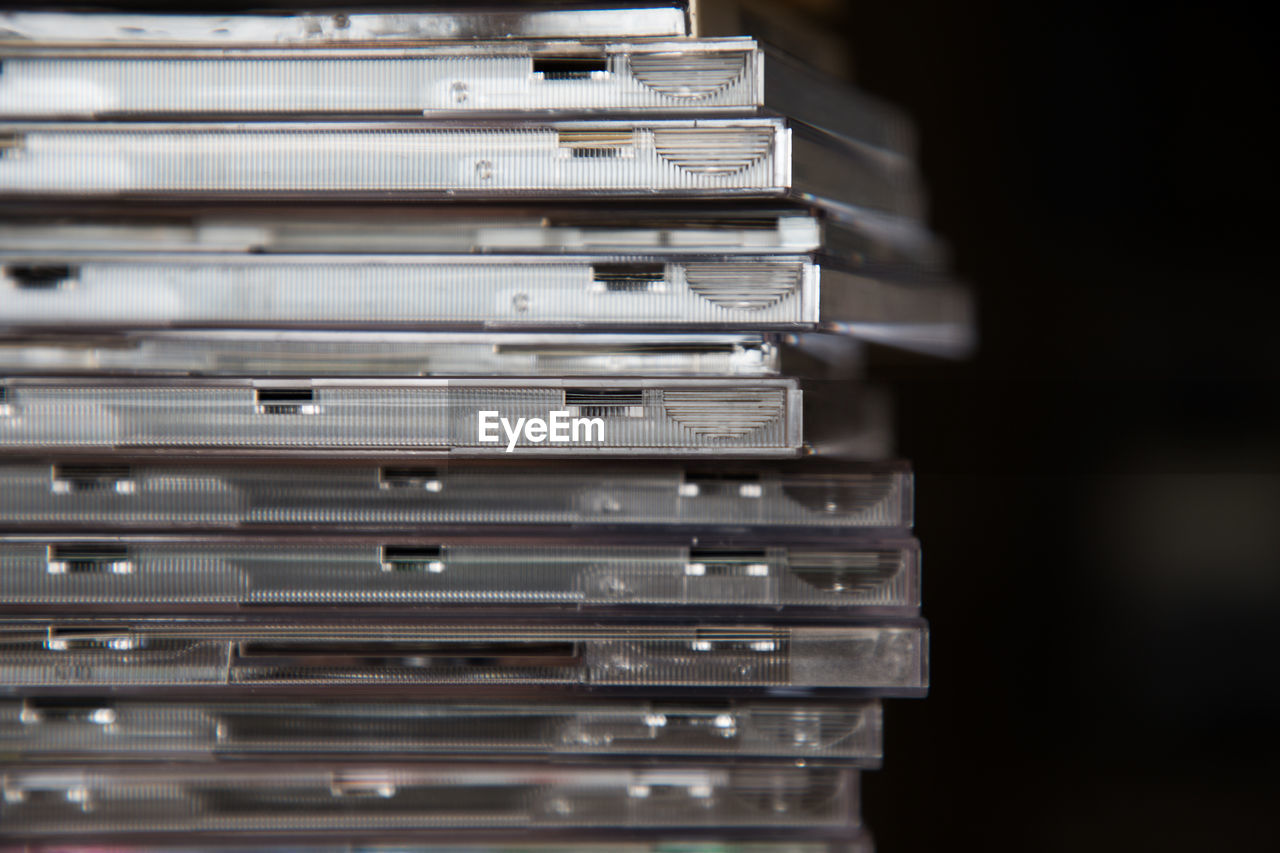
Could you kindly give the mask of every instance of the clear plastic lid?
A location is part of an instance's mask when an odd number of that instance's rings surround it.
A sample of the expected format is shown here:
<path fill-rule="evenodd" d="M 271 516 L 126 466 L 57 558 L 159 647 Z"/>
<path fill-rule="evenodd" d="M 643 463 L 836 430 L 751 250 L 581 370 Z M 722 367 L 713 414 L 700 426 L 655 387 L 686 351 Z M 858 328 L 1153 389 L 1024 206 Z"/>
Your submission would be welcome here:
<path fill-rule="evenodd" d="M 12 207 L 0 221 L 0 251 L 32 262 L 59 263 L 73 255 L 128 253 L 298 255 L 491 255 L 585 255 L 742 256 L 818 254 L 851 271 L 867 265 L 915 264 L 938 267 L 946 260 L 942 248 L 923 226 L 910 220 L 864 215 L 851 220 L 826 218 L 809 208 L 750 205 L 636 205 L 625 208 L 549 203 L 535 206 L 450 204 L 447 208 L 382 202 L 374 205 L 328 207 L 273 204 L 271 208 L 244 206 L 193 208 L 161 206 L 104 211 L 90 204 L 32 204 Z"/>
<path fill-rule="evenodd" d="M 122 619 L 0 620 L 0 685 L 10 689 L 166 687 L 363 687 L 510 688 L 594 688 L 610 692 L 679 688 L 718 691 L 776 689 L 857 691 L 874 695 L 919 695 L 927 684 L 927 639 L 923 622 L 772 625 L 629 623 L 610 625 L 567 622 L 545 625 L 518 620 L 502 625 L 432 619 L 428 624 L 379 619 L 375 623 L 141 618 Z"/>
<path fill-rule="evenodd" d="M 75 124 L 6 123 L 0 126 L 0 194 L 13 196 L 187 199 L 204 198 L 426 199 L 558 199 L 627 198 L 632 200 L 753 198 L 830 199 L 834 204 L 919 218 L 924 207 L 914 164 L 899 155 L 844 145 L 839 139 L 782 118 L 615 121 L 478 122 L 282 123 L 232 124 L 171 123 Z"/>
<path fill-rule="evenodd" d="M 794 456 L 801 450 L 801 390 L 794 380 L 619 379 L 555 379 L 357 380 L 196 380 L 12 379 L 0 385 L 0 447 L 8 450 L 119 448 L 162 450 L 288 450 L 330 454 L 381 450 L 430 451 L 472 456 L 682 454 Z"/>
<path fill-rule="evenodd" d="M 759 334 L 601 334 L 510 333 L 261 331 L 257 330 L 159 331 L 74 336 L 61 333 L 0 338 L 0 375 L 114 374 L 123 375 L 394 376 L 776 376 L 780 371 L 782 341 Z M 816 370 L 848 370 L 857 362 L 857 346 L 852 343 Z"/>
<path fill-rule="evenodd" d="M 606 615 L 639 607 L 718 609 L 819 609 L 853 616 L 884 609 L 913 615 L 919 604 L 919 546 L 912 540 L 886 540 L 785 543 L 776 528 L 757 528 L 719 545 L 711 535 L 673 541 L 668 533 L 641 545 L 598 535 L 551 538 L 486 534 L 477 538 L 378 540 L 324 537 L 231 538 L 190 536 L 68 537 L 0 537 L 0 608 L 16 611 L 93 612 L 133 607 L 231 609 L 252 606 L 431 606 L 435 608 L 517 606 L 523 610 L 580 609 Z"/>
<path fill-rule="evenodd" d="M 575 2 L 538 3 L 527 0 L 495 0 L 480 10 L 464 0 L 421 0 L 415 9 L 403 12 L 352 13 L 348 12 L 210 15 L 10 11 L 0 12 L 4 38 L 19 43 L 80 45 L 197 46 L 279 46 L 298 47 L 359 44 L 380 45 L 462 39 L 529 38 L 667 37 L 689 35 L 689 7 L 694 0 L 629 0 L 625 3 Z"/>
<path fill-rule="evenodd" d="M 697 257 L 644 254 L 604 256 L 528 255 L 466 255 L 50 254 L 0 253 L 0 323 L 25 335 L 57 333 L 56 344 L 28 346 L 17 366 L 25 371 L 43 362 L 128 370 L 147 354 L 127 351 L 115 340 L 84 355 L 84 343 L 67 332 L 120 333 L 168 327 L 269 327 L 276 329 L 421 330 L 649 330 L 651 337 L 676 330 L 835 332 L 889 345 L 957 354 L 972 337 L 972 304 L 966 290 L 948 279 L 870 270 L 854 273 L 816 263 L 806 256 Z M 341 358 L 372 370 L 398 369 L 432 373 L 529 370 L 538 366 L 516 355 L 537 353 L 539 343 L 503 345 L 495 336 L 488 352 L 458 336 L 440 344 L 399 342 L 392 334 L 374 340 L 383 360 L 374 359 L 367 338 L 236 337 L 248 332 L 203 333 L 146 339 L 154 359 L 173 359 L 173 370 L 216 367 L 219 361 L 253 372 L 260 358 L 267 371 L 288 360 L 326 374 Z M 550 353 L 578 354 L 562 364 L 565 370 L 600 370 L 609 351 L 626 355 L 627 338 L 612 344 L 596 335 L 581 346 L 568 339 L 545 345 Z M 650 341 L 647 351 L 656 370 L 698 363 L 694 356 L 709 350 L 686 336 L 670 346 Z M 468 349 L 482 353 L 467 367 Z M 656 358 L 659 349 L 672 354 L 664 361 Z"/>
<path fill-rule="evenodd" d="M 371 831 L 434 831 L 440 834 L 513 828 L 532 834 L 576 828 L 658 829 L 732 828 L 849 829 L 858 826 L 857 771 L 830 767 L 813 768 L 782 764 L 726 767 L 675 765 L 631 766 L 614 762 L 582 766 L 348 763 L 320 765 L 251 765 L 216 763 L 111 766 L 82 769 L 51 767 L 10 767 L 3 772 L 0 816 L 9 837 L 179 833 L 187 841 L 203 832 L 291 832 L 302 836 Z"/>
<path fill-rule="evenodd" d="M 839 703 L 779 701 L 662 702 L 626 700 L 543 703 L 520 701 L 320 703 L 312 701 L 270 702 L 247 700 L 233 703 L 145 701 L 105 697 L 37 697 L 19 701 L 0 701 L 0 749 L 13 760 L 25 762 L 61 762 L 230 759 L 388 756 L 401 759 L 451 755 L 462 759 L 500 756 L 537 758 L 645 756 L 743 760 L 756 758 L 834 761 L 865 767 L 878 766 L 882 751 L 881 708 L 877 700 Z"/>
<path fill-rule="evenodd" d="M 408 463 L 404 461 L 286 464 L 276 461 L 214 463 L 199 457 L 169 461 L 113 456 L 0 462 L 0 521 L 7 529 L 154 530 L 177 525 L 190 529 L 282 529 L 311 527 L 424 534 L 423 526 L 463 529 L 529 525 L 563 525 L 625 529 L 655 525 L 735 529 L 752 525 L 778 526 L 786 530 L 819 529 L 848 534 L 875 528 L 904 529 L 912 525 L 912 476 L 905 464 L 865 465 L 806 460 L 793 463 L 723 462 L 713 466 L 691 462 L 527 463 L 486 461 L 446 464 Z"/>
<path fill-rule="evenodd" d="M 613 831 L 602 837 L 584 837 L 580 831 L 558 841 L 530 841 L 523 838 L 504 836 L 505 840 L 473 841 L 456 840 L 437 842 L 419 840 L 384 844 L 372 840 L 354 847 L 349 843 L 325 843 L 321 840 L 305 844 L 307 853 L 597 853 L 604 849 L 621 853 L 874 853 L 873 839 L 865 829 L 842 830 L 838 839 L 760 840 L 761 829 L 747 830 L 751 840 L 735 839 L 739 832 L 723 831 L 713 833 L 712 837 L 691 837 L 683 832 L 671 838 L 661 834 L 656 840 Z M 127 844 L 112 844 L 113 853 L 244 853 L 249 850 L 270 853 L 299 853 L 298 844 L 259 839 L 251 842 L 220 837 L 194 846 L 185 846 L 181 840 L 166 844 L 131 841 Z M 62 840 L 49 843 L 27 842 L 19 848 L 0 848 L 6 852 L 21 853 L 102 853 L 101 846 Z"/>
<path fill-rule="evenodd" d="M 907 156 L 915 150 L 909 123 L 893 109 L 743 38 L 624 42 L 540 41 L 441 42 L 420 46 L 287 46 L 247 48 L 119 44 L 77 45 L 1 40 L 0 115 L 12 118 L 151 118 L 420 116 L 661 113 L 669 116 L 747 114 L 766 109 L 833 131 L 849 143 Z"/>

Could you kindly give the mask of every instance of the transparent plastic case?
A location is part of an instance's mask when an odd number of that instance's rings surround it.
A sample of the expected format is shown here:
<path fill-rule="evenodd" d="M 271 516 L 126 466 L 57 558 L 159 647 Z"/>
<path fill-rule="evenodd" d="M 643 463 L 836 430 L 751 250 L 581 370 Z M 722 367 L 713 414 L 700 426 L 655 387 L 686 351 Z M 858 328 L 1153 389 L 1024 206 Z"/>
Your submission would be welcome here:
<path fill-rule="evenodd" d="M 355 847 L 347 843 L 308 842 L 304 848 L 307 853 L 600 853 L 603 849 L 616 853 L 874 853 L 873 839 L 865 829 L 843 830 L 838 839 L 760 840 L 762 832 L 759 828 L 750 831 L 751 840 L 733 840 L 734 832 L 713 832 L 710 838 L 693 837 L 685 832 L 671 838 L 659 833 L 658 840 L 645 840 L 634 835 L 623 837 L 617 832 L 594 838 L 575 832 L 571 838 L 549 842 L 524 840 L 504 835 L 502 840 L 430 842 L 419 839 L 411 842 L 382 843 L 374 839 Z M 207 841 L 197 846 L 184 846 L 182 841 L 166 844 L 131 842 L 112 844 L 112 853 L 245 853 L 250 850 L 262 853 L 300 853 L 299 845 L 262 839 L 252 842 L 218 837 L 216 842 Z M 0 847 L 6 853 L 102 853 L 101 848 L 90 843 L 77 844 L 64 840 L 42 843 L 38 840 L 26 842 L 19 847 Z"/>
<path fill-rule="evenodd" d="M 709 258 L 674 262 L 661 255 L 601 256 L 508 256 L 499 258 L 471 255 L 394 256 L 382 255 L 116 255 L 1 258 L 9 291 L 0 310 L 0 322 L 21 328 L 127 328 L 169 326 L 219 326 L 431 328 L 470 327 L 699 327 L 792 328 L 819 324 L 819 269 L 804 256 L 775 256 L 745 260 Z M 847 283 L 835 272 L 834 288 Z"/>
<path fill-rule="evenodd" d="M 433 213 L 347 209 L 307 218 L 292 212 L 267 220 L 260 208 L 234 218 L 93 220 L 72 225 L 46 219 L 0 221 L 0 327 L 26 337 L 71 331 L 118 332 L 147 328 L 268 326 L 273 328 L 578 330 L 665 333 L 675 330 L 829 332 L 944 355 L 964 354 L 972 344 L 973 309 L 968 291 L 935 271 L 942 252 L 924 233 L 866 216 L 858 223 L 838 223 L 801 213 L 706 210 L 696 214 L 634 208 L 621 215 L 582 208 L 548 210 L 538 217 L 508 208 L 479 220 L 471 207 L 454 222 Z M 26 358 L 49 358 L 47 345 Z"/>
<path fill-rule="evenodd" d="M 915 151 L 909 122 L 889 108 L 746 38 L 611 43 L 558 41 L 442 42 L 420 47 L 284 47 L 228 50 L 224 47 L 57 46 L 16 41 L 0 42 L 0 116 L 12 119 L 264 116 L 268 118 L 504 114 L 660 113 L 669 116 L 743 115 L 763 110 L 786 115 L 841 135 L 847 143 L 909 156 Z"/>
<path fill-rule="evenodd" d="M 398 830 L 449 833 L 509 829 L 535 834 L 578 828 L 656 829 L 715 828 L 851 829 L 859 824 L 856 769 L 752 765 L 722 768 L 682 765 L 483 766 L 419 763 L 403 765 L 366 763 L 270 765 L 208 764 L 123 765 L 85 769 L 31 766 L 4 770 L 0 818 L 10 838 L 31 835 L 60 836 L 173 833 L 188 839 L 203 832 L 287 832 L 303 835 Z"/>
<path fill-rule="evenodd" d="M 287 450 L 341 454 L 378 450 L 434 451 L 473 456 L 679 454 L 795 456 L 801 448 L 801 390 L 794 380 L 619 379 L 472 379 L 158 380 L 15 378 L 0 384 L 0 449 L 129 448 L 160 450 Z"/>
<path fill-rule="evenodd" d="M 576 2 L 540 4 L 517 0 L 496 0 L 479 9 L 464 0 L 422 0 L 415 11 L 398 12 L 308 14 L 304 13 L 209 15 L 9 11 L 0 12 L 0 24 L 8 38 L 21 44 L 266 47 L 283 45 L 301 47 L 341 44 L 378 44 L 416 43 L 455 39 L 534 38 L 668 37 L 690 35 L 690 8 L 697 0 L 629 0 L 625 3 Z"/>
<path fill-rule="evenodd" d="M 919 547 L 913 540 L 836 541 L 793 544 L 778 540 L 776 529 L 762 528 L 722 545 L 707 536 L 644 545 L 591 538 L 485 536 L 480 538 L 378 540 L 324 537 L 251 538 L 150 536 L 94 538 L 0 536 L 0 607 L 13 612 L 51 611 L 61 613 L 138 608 L 238 608 L 256 605 L 494 607 L 585 609 L 604 615 L 648 605 L 669 614 L 674 607 L 786 610 L 812 608 L 857 615 L 880 610 L 915 612 L 919 605 Z"/>
<path fill-rule="evenodd" d="M 282 205 L 190 208 L 161 206 L 105 212 L 89 204 L 50 205 L 15 203 L 0 220 L 0 251 L 54 261 L 59 255 L 117 253 L 301 255 L 471 255 L 593 255 L 740 256 L 747 260 L 770 255 L 811 255 L 815 261 L 834 262 L 843 269 L 897 265 L 936 268 L 946 265 L 946 251 L 923 225 L 913 220 L 863 214 L 850 218 L 834 218 L 808 208 L 749 205 L 636 205 L 625 208 L 558 204 L 477 206 L 458 203 L 444 208 L 387 203 L 329 207 Z"/>
<path fill-rule="evenodd" d="M 759 334 L 489 333 L 223 330 L 158 331 L 74 336 L 61 333 L 0 338 L 0 375 L 85 375 L 103 373 L 125 375 L 393 376 L 777 376 L 780 372 L 782 341 Z M 856 350 L 844 350 L 818 371 L 838 370 L 857 359 Z"/>
<path fill-rule="evenodd" d="M 762 831 L 758 828 L 750 831 L 751 840 L 734 840 L 735 832 L 714 832 L 709 839 L 682 833 L 675 837 L 658 836 L 658 840 L 645 840 L 634 835 L 622 837 L 617 831 L 596 839 L 576 831 L 572 837 L 557 841 L 531 841 L 505 836 L 502 840 L 430 842 L 419 839 L 411 842 L 382 843 L 374 839 L 355 847 L 347 843 L 308 842 L 305 848 L 306 853 L 598 853 L 606 849 L 614 853 L 874 853 L 873 839 L 865 829 L 841 830 L 839 839 L 761 840 Z M 218 837 L 216 842 L 207 841 L 197 846 L 184 846 L 182 841 L 164 844 L 131 842 L 112 844 L 112 853 L 245 853 L 250 850 L 262 853 L 300 853 L 298 845 L 262 839 L 252 842 Z M 77 844 L 64 840 L 42 843 L 38 840 L 26 842 L 19 847 L 0 847 L 6 853 L 101 853 L 101 848 L 88 843 Z"/>
<path fill-rule="evenodd" d="M 96 332 L 169 327 L 237 327 L 379 329 L 605 330 L 818 331 L 849 335 L 872 342 L 945 355 L 966 353 L 972 342 L 973 310 L 968 292 L 951 281 L 877 273 L 852 273 L 799 256 L 673 258 L 663 255 L 593 256 L 528 256 L 238 255 L 34 256 L 0 252 L 0 327 L 23 334 L 79 331 Z M 183 336 L 150 344 L 176 360 L 174 368 L 215 357 L 229 338 Z M 375 369 L 380 364 L 359 347 L 360 338 L 327 345 L 337 355 L 363 356 Z M 455 337 L 453 352 L 433 348 L 442 373 L 460 362 L 464 345 Z M 489 364 L 529 368 L 507 350 L 485 355 Z M 273 355 L 267 343 L 245 343 L 242 362 Z M 53 358 L 47 345 L 22 354 L 25 364 Z M 395 338 L 385 338 L 377 346 L 395 366 Z M 306 354 L 306 339 L 294 337 L 284 351 Z M 584 370 L 592 363 L 586 354 L 563 367 Z M 62 348 L 76 346 L 75 341 L 58 340 Z M 679 361 L 656 362 L 659 370 Z M 111 366 L 111 352 L 98 357 Z"/>
<path fill-rule="evenodd" d="M 143 701 L 102 697 L 80 698 L 52 697 L 0 702 L 0 750 L 14 762 L 74 762 L 123 761 L 341 757 L 428 758 L 432 756 L 563 758 L 681 757 L 713 760 L 786 759 L 842 763 L 867 768 L 878 766 L 882 753 L 881 707 L 876 700 L 835 704 L 755 701 L 697 703 L 618 700 L 611 702 L 534 703 L 514 701 L 421 703 L 386 701 L 361 703 L 244 701 L 234 703 Z"/>
<path fill-rule="evenodd" d="M 913 480 L 906 464 L 854 465 L 843 463 L 721 463 L 715 466 L 654 461 L 603 464 L 474 462 L 444 465 L 366 462 L 287 464 L 271 460 L 219 463 L 200 460 L 148 460 L 117 456 L 0 462 L 0 523 L 7 529 L 147 529 L 308 528 L 422 533 L 422 527 L 467 529 L 500 526 L 543 525 L 628 529 L 658 524 L 683 528 L 770 525 L 797 531 L 813 529 L 850 533 L 872 529 L 905 529 L 912 526 Z"/>
<path fill-rule="evenodd" d="M 913 162 L 899 155 L 848 146 L 836 137 L 783 118 L 663 119 L 502 122 L 252 123 L 244 124 L 160 123 L 0 123 L 0 195 L 27 196 L 184 199 L 297 196 L 320 199 L 396 198 L 497 200 L 531 196 L 547 199 L 628 198 L 641 201 L 732 197 L 828 200 L 837 205 L 913 217 L 922 216 L 921 194 Z"/>
<path fill-rule="evenodd" d="M 376 687 L 474 691 L 515 688 L 605 691 L 714 690 L 718 699 L 732 691 L 758 692 L 762 690 L 853 691 L 868 695 L 921 695 L 927 683 L 927 638 L 923 622 L 770 625 L 635 623 L 610 626 L 564 621 L 556 624 L 452 622 L 442 619 L 410 623 L 385 618 L 369 622 L 285 622 L 237 619 L 61 618 L 56 620 L 0 619 L 0 687 L 10 690 L 159 688 L 312 688 L 341 686 L 345 692 Z"/>

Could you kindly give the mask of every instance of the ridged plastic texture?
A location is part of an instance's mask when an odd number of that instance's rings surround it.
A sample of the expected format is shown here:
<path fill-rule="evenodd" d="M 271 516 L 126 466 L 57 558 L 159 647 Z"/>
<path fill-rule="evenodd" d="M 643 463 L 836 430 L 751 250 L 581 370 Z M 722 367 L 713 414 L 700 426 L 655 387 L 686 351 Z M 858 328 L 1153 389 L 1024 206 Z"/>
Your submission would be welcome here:
<path fill-rule="evenodd" d="M 362 756 L 498 755 L 649 756 L 827 759 L 870 767 L 877 765 L 882 753 L 881 707 L 877 701 L 830 704 L 714 703 L 707 705 L 669 702 L 655 703 L 618 700 L 613 703 L 531 704 L 514 701 L 483 703 L 274 703 L 143 702 L 108 699 L 33 699 L 0 703 L 0 751 L 21 761 L 241 758 L 263 754 L 300 757 L 349 755 Z"/>
<path fill-rule="evenodd" d="M 268 623 L 120 620 L 100 622 L 67 619 L 50 622 L 0 622 L 0 687 L 30 690 L 59 686 L 333 686 L 382 685 L 456 687 L 598 688 L 615 691 L 650 688 L 857 690 L 877 695 L 916 695 L 926 686 L 926 633 L 921 623 L 826 626 L 709 626 L 630 624 L 619 626 L 558 624 L 554 626 L 451 624 L 437 620 L 420 625 Z"/>
<path fill-rule="evenodd" d="M 548 544 L 490 540 L 493 544 L 417 542 L 385 544 L 325 540 L 121 539 L 0 539 L 0 607 L 53 606 L 64 612 L 87 605 L 95 608 L 134 605 L 261 605 L 266 604 L 563 605 L 606 609 L 612 606 L 776 607 L 809 606 L 855 611 L 869 607 L 915 610 L 918 605 L 918 546 L 913 542 L 883 541 L 842 545 L 703 548 L 673 545 Z"/>
<path fill-rule="evenodd" d="M 212 194 L 226 193 L 405 194 L 433 197 L 497 197 L 511 193 L 537 193 L 549 198 L 623 194 L 645 198 L 733 193 L 780 197 L 791 189 L 790 132 L 784 121 L 769 119 L 564 123 L 530 126 L 377 125 L 184 125 L 0 126 L 0 191 L 41 195 L 137 193 Z"/>
<path fill-rule="evenodd" d="M 620 112 L 643 110 L 677 114 L 686 110 L 749 109 L 764 106 L 759 84 L 760 53 L 750 40 L 610 46 L 597 50 L 564 50 L 564 45 L 480 44 L 467 47 L 468 55 L 448 46 L 407 51 L 275 51 L 266 56 L 238 54 L 164 56 L 164 52 L 121 58 L 100 52 L 92 58 L 65 52 L 54 56 L 7 55 L 0 42 L 5 71 L 0 76 L 0 115 L 27 117 L 152 113 L 196 115 L 261 113 L 274 114 L 448 113 L 610 110 Z"/>
<path fill-rule="evenodd" d="M 715 380 L 532 380 L 396 380 L 315 382 L 290 386 L 187 381 L 112 386 L 99 381 L 15 380 L 4 386 L 0 407 L 0 448 L 90 448 L 94 447 L 349 450 L 358 449 L 433 449 L 477 455 L 501 455 L 509 452 L 562 455 L 640 451 L 672 453 L 739 452 L 793 455 L 800 449 L 800 392 L 793 380 L 745 380 L 729 386 Z M 560 434 L 571 440 L 552 442 L 550 428 L 536 442 L 523 430 L 510 445 L 499 418 L 515 426 L 520 418 L 552 421 L 552 412 L 566 412 Z M 492 442 L 481 441 L 481 412 L 488 412 L 486 434 Z"/>
<path fill-rule="evenodd" d="M 0 374 L 83 374 L 87 373 L 294 376 L 617 376 L 776 376 L 779 372 L 779 345 L 759 335 L 656 335 L 358 332 L 188 332 L 123 334 L 118 337 L 0 338 Z"/>
<path fill-rule="evenodd" d="M 710 258 L 669 263 L 663 256 L 611 256 L 558 259 L 530 255 L 500 258 L 444 256 L 209 256 L 172 260 L 162 256 L 114 258 L 2 258 L 0 324 L 28 328 L 270 325 L 276 327 L 578 327 L 731 327 L 734 331 L 757 328 L 812 326 L 818 322 L 818 267 L 803 257 L 764 257 L 743 263 Z"/>
<path fill-rule="evenodd" d="M 637 828 L 851 828 L 858 824 L 857 772 L 851 769 L 753 765 L 719 768 L 682 765 L 626 766 L 469 766 L 454 764 L 397 766 L 365 763 L 258 767 L 251 763 L 122 765 L 82 770 L 35 766 L 5 772 L 0 814 L 8 835 L 28 834 L 87 835 L 181 833 L 186 837 L 205 831 L 293 831 L 308 834 L 345 831 L 519 829 L 530 831 L 596 827 Z"/>
<path fill-rule="evenodd" d="M 443 524 L 482 525 L 572 524 L 632 527 L 640 525 L 778 525 L 855 531 L 870 528 L 909 528 L 912 523 L 912 476 L 905 470 L 779 472 L 766 467 L 718 472 L 688 470 L 654 461 L 638 469 L 585 468 L 565 462 L 550 468 L 506 466 L 496 469 L 399 463 L 354 465 L 231 465 L 113 461 L 65 461 L 51 463 L 11 461 L 0 464 L 0 522 L 6 526 L 162 528 L 171 525 L 209 528 L 295 525 L 393 530 Z"/>
<path fill-rule="evenodd" d="M 119 13 L 0 11 L 0 25 L 17 43 L 147 45 L 296 46 L 430 42 L 442 39 L 664 37 L 688 35 L 687 0 L 630 0 L 625 8 L 591 8 L 588 2 L 569 9 L 535 8 L 520 2 L 493 2 L 481 10 L 465 0 L 436 4 L 437 8 L 393 13 L 238 15 L 154 15 Z"/>

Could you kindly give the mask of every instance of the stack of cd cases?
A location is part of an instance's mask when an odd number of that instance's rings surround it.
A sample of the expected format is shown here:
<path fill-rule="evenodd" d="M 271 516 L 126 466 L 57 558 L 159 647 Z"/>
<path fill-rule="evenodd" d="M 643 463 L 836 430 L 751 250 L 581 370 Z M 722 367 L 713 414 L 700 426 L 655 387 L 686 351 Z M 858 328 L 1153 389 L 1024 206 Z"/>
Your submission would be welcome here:
<path fill-rule="evenodd" d="M 958 358 L 972 346 L 972 305 L 926 225 L 910 127 L 898 114 L 748 37 L 703 37 L 695 1 L 455 3 L 402 12 L 202 16 L 28 11 L 0 14 L 0 779 L 0 835 L 21 849 L 585 851 L 739 853 L 850 853 L 872 849 L 859 809 L 859 773 L 882 762 L 882 698 L 924 695 L 929 663 L 909 465 L 893 458 L 887 401 L 862 376 L 865 345 Z"/>

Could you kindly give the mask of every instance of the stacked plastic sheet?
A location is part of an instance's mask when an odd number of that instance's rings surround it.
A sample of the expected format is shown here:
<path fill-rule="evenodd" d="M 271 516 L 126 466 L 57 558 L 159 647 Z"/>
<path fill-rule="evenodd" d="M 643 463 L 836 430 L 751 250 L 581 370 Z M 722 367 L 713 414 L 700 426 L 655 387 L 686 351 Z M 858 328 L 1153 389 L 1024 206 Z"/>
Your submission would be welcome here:
<path fill-rule="evenodd" d="M 892 460 L 887 406 L 860 378 L 864 343 L 957 357 L 971 345 L 970 305 L 925 226 L 909 127 L 893 112 L 749 38 L 697 38 L 682 3 L 617 5 L 431 9 L 411 14 L 168 16 L 31 12 L 0 15 L 0 756 L 0 835 L 28 849 L 600 850 L 808 853 L 870 849 L 858 806 L 858 773 L 881 763 L 881 697 L 922 695 L 928 683 L 910 467 Z"/>

